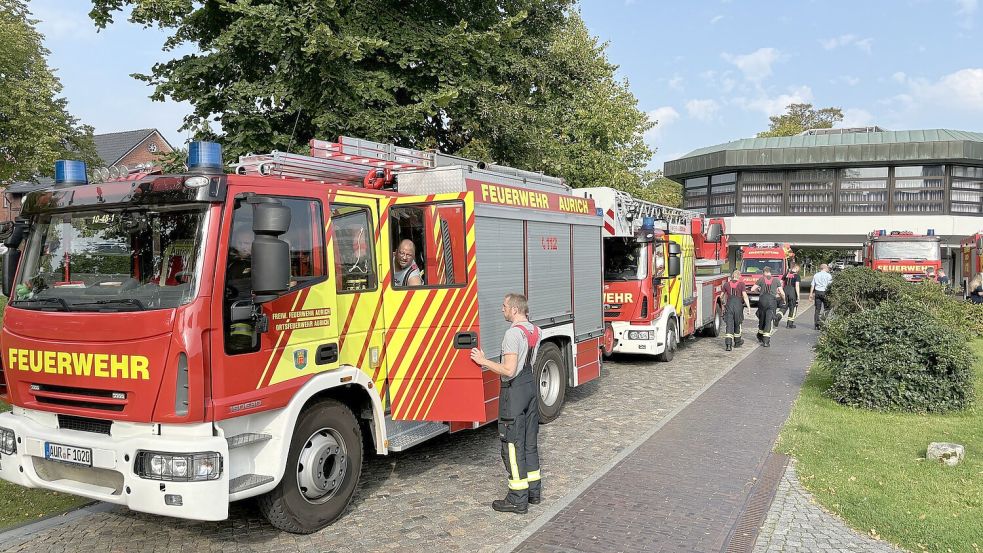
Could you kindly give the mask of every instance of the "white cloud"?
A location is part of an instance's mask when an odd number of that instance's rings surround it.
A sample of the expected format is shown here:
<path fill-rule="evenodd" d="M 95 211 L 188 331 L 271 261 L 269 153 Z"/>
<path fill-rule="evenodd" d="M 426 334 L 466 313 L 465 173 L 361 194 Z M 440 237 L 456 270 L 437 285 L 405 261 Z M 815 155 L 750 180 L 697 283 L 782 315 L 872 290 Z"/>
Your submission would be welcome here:
<path fill-rule="evenodd" d="M 860 38 L 853 34 L 845 34 L 837 37 L 822 39 L 819 41 L 823 48 L 827 50 L 832 50 L 841 47 L 852 45 L 868 54 L 872 51 L 873 38 Z"/>
<path fill-rule="evenodd" d="M 720 104 L 716 101 L 712 99 L 692 99 L 686 102 L 685 107 L 689 115 L 694 118 L 703 121 L 712 121 L 720 108 Z"/>
<path fill-rule="evenodd" d="M 858 85 L 861 81 L 861 79 L 857 77 L 849 75 L 842 75 L 837 77 L 830 80 L 830 83 L 836 85 L 844 84 L 848 86 L 854 86 Z"/>
<path fill-rule="evenodd" d="M 972 15 L 977 10 L 978 6 L 978 0 L 956 0 L 956 3 L 959 7 L 957 14 L 966 15 Z"/>
<path fill-rule="evenodd" d="M 679 91 L 683 90 L 683 84 L 684 80 L 682 76 L 678 75 L 674 75 L 673 77 L 668 80 L 668 86 L 672 89 Z"/>
<path fill-rule="evenodd" d="M 844 119 L 833 126 L 841 128 L 862 127 L 871 126 L 874 124 L 874 118 L 872 114 L 865 110 L 857 108 L 848 108 L 843 111 Z"/>
<path fill-rule="evenodd" d="M 752 53 L 740 55 L 734 55 L 727 53 L 722 54 L 723 59 L 736 66 L 743 74 L 747 80 L 758 83 L 772 74 L 772 64 L 779 60 L 781 56 L 780 51 L 774 48 L 766 47 L 768 48 L 760 48 Z"/>
<path fill-rule="evenodd" d="M 32 16 L 39 21 L 37 25 L 38 31 L 48 40 L 75 39 L 94 39 L 98 38 L 95 26 L 86 14 L 82 17 L 77 14 L 73 14 L 62 8 L 51 7 L 35 2 L 31 8 Z"/>
<path fill-rule="evenodd" d="M 813 100 L 813 95 L 810 87 L 804 85 L 790 88 L 786 92 L 775 96 L 771 96 L 764 94 L 752 99 L 742 98 L 734 98 L 733 103 L 746 110 L 751 111 L 758 111 L 769 116 L 783 114 L 788 105 L 798 103 L 809 103 Z"/>
<path fill-rule="evenodd" d="M 907 76 L 904 72 L 900 71 L 893 73 L 892 78 L 893 80 L 899 83 L 903 83 L 907 81 Z"/>
<path fill-rule="evenodd" d="M 715 24 L 724 18 L 724 16 L 722 15 L 715 15 L 710 21 L 711 25 Z"/>
<path fill-rule="evenodd" d="M 661 140 L 663 131 L 674 123 L 680 116 L 679 112 L 674 108 L 670 106 L 662 106 L 648 112 L 647 115 L 650 121 L 655 122 L 657 125 L 645 133 L 645 140 L 649 142 Z"/>
<path fill-rule="evenodd" d="M 983 111 L 983 68 L 966 68 L 944 76 L 937 81 L 931 82 L 921 79 L 909 79 L 910 94 L 914 99 L 916 103 L 924 103 L 970 111 Z"/>

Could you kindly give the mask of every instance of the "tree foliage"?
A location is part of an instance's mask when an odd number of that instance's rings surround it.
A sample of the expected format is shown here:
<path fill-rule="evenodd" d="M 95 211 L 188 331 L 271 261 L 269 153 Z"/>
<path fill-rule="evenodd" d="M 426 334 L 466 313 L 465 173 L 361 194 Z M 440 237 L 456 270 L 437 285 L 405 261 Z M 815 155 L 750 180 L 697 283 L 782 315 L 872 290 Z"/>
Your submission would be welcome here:
<path fill-rule="evenodd" d="M 35 28 L 36 20 L 31 19 L 25 3 L 20 0 L 0 0 L 0 102 L 0 183 L 6 184 L 13 180 L 30 180 L 37 176 L 52 174 L 54 161 L 62 158 L 83 159 L 91 164 L 98 159 L 92 141 L 92 128 L 82 124 L 67 112 L 67 100 L 56 97 L 62 90 L 61 84 L 47 65 L 46 56 L 50 53 L 42 45 L 42 36 Z"/>
<path fill-rule="evenodd" d="M 303 151 L 307 139 L 349 135 L 416 148 L 436 148 L 447 153 L 496 162 L 564 177 L 573 186 L 643 187 L 643 170 L 653 154 L 643 141 L 643 133 L 652 126 L 624 82 L 615 78 L 616 67 L 605 58 L 605 45 L 592 38 L 570 0 L 258 0 L 248 2 L 167 0 L 93 0 L 92 19 L 104 28 L 118 11 L 131 8 L 130 21 L 172 29 L 166 48 L 188 43 L 199 52 L 154 65 L 149 74 L 135 76 L 155 86 L 152 98 L 188 101 L 194 109 L 185 121 L 186 128 L 199 128 L 210 120 L 221 124 L 221 139 L 230 155 L 273 149 Z"/>
<path fill-rule="evenodd" d="M 768 131 L 760 132 L 757 136 L 762 138 L 767 137 L 793 136 L 810 129 L 817 129 L 832 128 L 833 124 L 843 120 L 842 108 L 832 107 L 814 109 L 812 104 L 802 103 L 788 105 L 784 114 L 770 117 L 770 127 Z"/>

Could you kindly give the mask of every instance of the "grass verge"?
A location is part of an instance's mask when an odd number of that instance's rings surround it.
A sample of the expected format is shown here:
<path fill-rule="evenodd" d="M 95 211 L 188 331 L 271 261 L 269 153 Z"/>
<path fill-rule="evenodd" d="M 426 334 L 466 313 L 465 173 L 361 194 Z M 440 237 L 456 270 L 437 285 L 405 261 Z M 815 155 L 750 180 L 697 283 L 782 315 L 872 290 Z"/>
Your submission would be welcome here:
<path fill-rule="evenodd" d="M 983 339 L 970 344 L 978 359 L 975 369 L 976 400 L 973 407 L 963 412 L 944 415 L 920 415 L 872 412 L 843 406 L 821 395 L 832 383 L 829 371 L 816 364 L 810 371 L 791 416 L 781 433 L 778 450 L 796 458 L 799 479 L 825 508 L 837 514 L 856 530 L 899 545 L 912 551 L 983 551 L 983 360 Z M 960 443 L 966 448 L 966 459 L 956 467 L 946 467 L 925 460 L 926 447 L 932 441 Z"/>
<path fill-rule="evenodd" d="M 0 530 L 23 523 L 32 521 L 82 505 L 91 501 L 85 498 L 43 490 L 27 488 L 0 480 Z M 0 411 L 8 411 L 10 406 L 0 401 Z"/>

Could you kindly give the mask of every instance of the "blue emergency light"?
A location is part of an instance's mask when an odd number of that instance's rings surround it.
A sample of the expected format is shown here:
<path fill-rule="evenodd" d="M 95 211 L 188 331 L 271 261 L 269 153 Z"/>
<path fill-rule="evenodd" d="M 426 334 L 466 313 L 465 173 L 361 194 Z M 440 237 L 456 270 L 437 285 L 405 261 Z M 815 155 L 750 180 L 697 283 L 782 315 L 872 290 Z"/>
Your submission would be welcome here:
<path fill-rule="evenodd" d="M 87 184 L 86 165 L 84 161 L 76 160 L 57 160 L 55 163 L 55 184 L 66 184 L 70 185 L 79 184 Z"/>
<path fill-rule="evenodd" d="M 222 148 L 219 143 L 206 141 L 196 141 L 190 143 L 189 147 L 187 164 L 189 171 L 214 169 L 221 170 L 223 166 L 222 155 Z"/>
<path fill-rule="evenodd" d="M 655 221 L 654 217 L 648 216 L 644 216 L 642 222 L 642 229 L 650 230 L 654 230 L 655 226 Z"/>
<path fill-rule="evenodd" d="M 928 229 L 927 231 L 927 235 L 930 236 L 935 236 L 935 230 L 933 229 Z"/>

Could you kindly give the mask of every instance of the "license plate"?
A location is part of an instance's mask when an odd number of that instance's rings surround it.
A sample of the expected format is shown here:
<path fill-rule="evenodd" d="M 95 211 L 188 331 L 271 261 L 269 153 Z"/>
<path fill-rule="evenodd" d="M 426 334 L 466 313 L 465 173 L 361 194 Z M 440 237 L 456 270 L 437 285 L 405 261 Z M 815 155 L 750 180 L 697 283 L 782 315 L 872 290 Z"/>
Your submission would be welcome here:
<path fill-rule="evenodd" d="M 54 443 L 46 442 L 44 450 L 46 459 L 81 465 L 92 466 L 92 450 L 89 448 L 84 448 Z"/>

